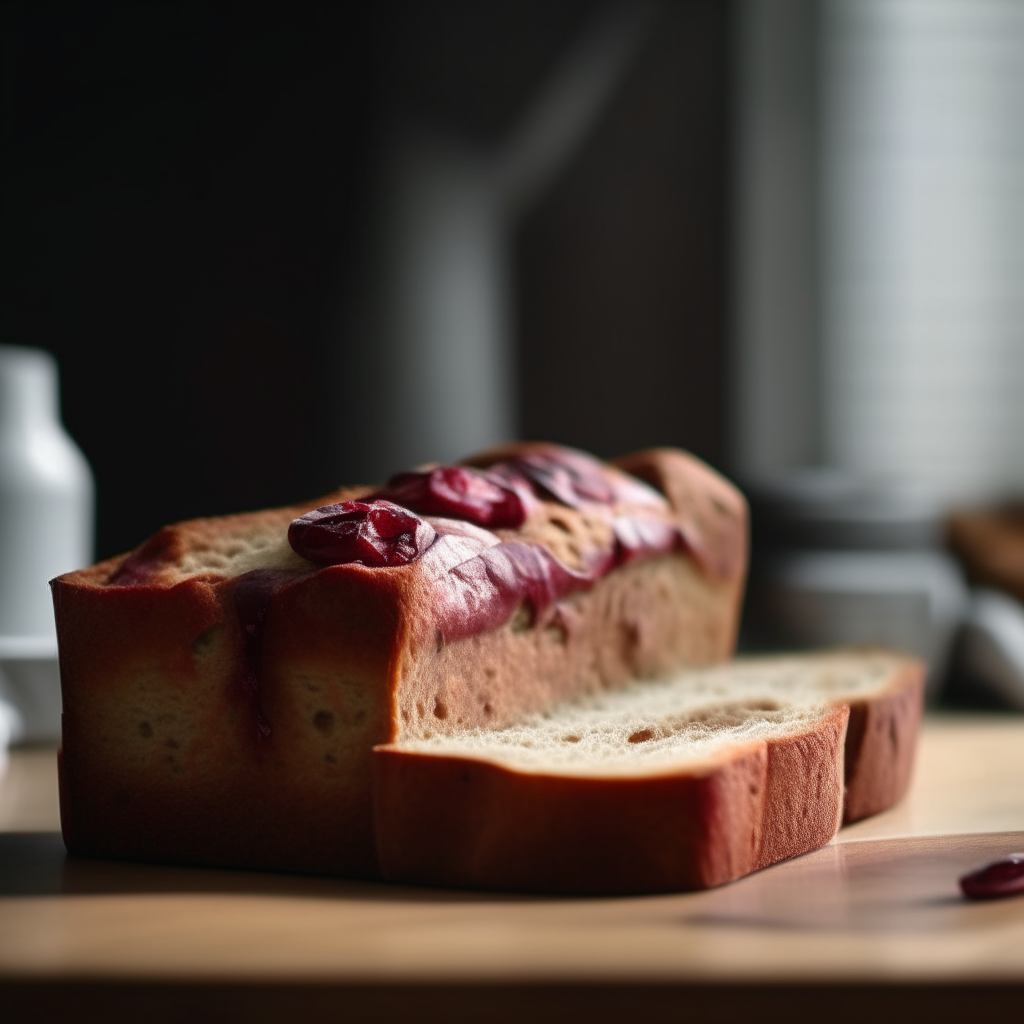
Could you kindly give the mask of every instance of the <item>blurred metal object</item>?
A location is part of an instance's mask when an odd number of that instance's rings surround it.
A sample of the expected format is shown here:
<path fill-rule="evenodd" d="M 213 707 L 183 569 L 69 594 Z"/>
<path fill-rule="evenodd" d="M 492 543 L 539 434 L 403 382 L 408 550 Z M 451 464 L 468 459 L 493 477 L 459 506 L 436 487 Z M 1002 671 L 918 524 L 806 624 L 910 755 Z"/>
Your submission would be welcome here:
<path fill-rule="evenodd" d="M 954 637 L 968 607 L 968 591 L 958 564 L 940 546 L 942 538 L 941 506 L 925 487 L 861 478 L 833 470 L 803 471 L 763 481 L 750 487 L 755 542 L 750 585 L 748 634 L 755 643 L 775 647 L 812 647 L 841 644 L 884 646 L 909 651 L 929 664 L 928 696 L 934 698 L 941 686 Z"/>
<path fill-rule="evenodd" d="M 810 647 L 837 645 L 880 646 L 911 652 L 929 663 L 929 697 L 937 695 L 956 630 L 967 608 L 967 590 L 956 562 L 940 551 L 815 551 L 781 554 L 764 567 L 759 578 L 759 599 L 763 606 L 763 619 L 774 645 Z"/>
<path fill-rule="evenodd" d="M 959 641 L 958 666 L 973 686 L 980 686 L 1016 709 L 1024 710 L 1024 604 L 1004 592 L 979 588 L 973 594 L 969 612 Z"/>
<path fill-rule="evenodd" d="M 48 581 L 54 576 L 91 563 L 93 551 L 93 478 L 87 462 L 60 422 L 57 365 L 49 354 L 35 349 L 0 346 L 0 698 L 7 706 L 3 714 L 9 741 L 53 739 L 60 735 L 60 701 L 56 635 Z"/>
<path fill-rule="evenodd" d="M 751 484 L 751 496 L 757 507 L 757 540 L 768 547 L 875 550 L 936 549 L 943 543 L 942 505 L 930 490 L 914 483 L 874 480 L 836 470 L 814 469 L 796 471 Z"/>

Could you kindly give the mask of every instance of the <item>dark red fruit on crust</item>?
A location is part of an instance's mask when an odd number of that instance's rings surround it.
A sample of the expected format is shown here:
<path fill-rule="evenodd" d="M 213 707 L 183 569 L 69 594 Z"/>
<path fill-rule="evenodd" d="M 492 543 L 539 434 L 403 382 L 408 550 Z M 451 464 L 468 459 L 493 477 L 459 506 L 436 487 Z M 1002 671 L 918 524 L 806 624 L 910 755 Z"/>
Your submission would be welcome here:
<path fill-rule="evenodd" d="M 989 899 L 1024 894 L 1024 853 L 1014 853 L 963 876 L 959 881 L 961 890 L 966 897 L 972 899 Z"/>
<path fill-rule="evenodd" d="M 508 465 L 512 470 L 525 476 L 540 489 L 565 505 L 576 508 L 589 504 L 611 504 L 615 499 L 614 491 L 602 471 L 599 464 L 585 456 L 569 452 L 559 452 L 551 455 L 534 453 L 512 460 Z"/>
<path fill-rule="evenodd" d="M 604 572 L 604 566 L 592 573 L 576 573 L 560 563 L 550 552 L 538 545 L 512 541 L 489 547 L 477 555 L 458 564 L 437 580 L 437 603 L 442 633 L 446 641 L 474 635 L 507 622 L 520 604 L 525 602 L 531 608 L 534 625 L 562 598 L 571 592 L 589 589 Z"/>
<path fill-rule="evenodd" d="M 389 500 L 421 514 L 452 517 L 467 520 L 483 527 L 496 528 L 517 528 L 523 523 L 526 514 L 523 503 L 514 491 L 484 472 L 459 466 L 441 466 L 424 472 L 409 472 L 397 474 L 374 497 Z"/>
<path fill-rule="evenodd" d="M 348 501 L 319 508 L 293 521 L 288 532 L 289 543 L 300 556 L 323 565 L 358 563 L 373 567 L 388 567 L 406 565 L 425 551 L 434 540 L 435 532 L 429 524 L 407 509 L 388 501 L 379 499 L 368 502 Z"/>

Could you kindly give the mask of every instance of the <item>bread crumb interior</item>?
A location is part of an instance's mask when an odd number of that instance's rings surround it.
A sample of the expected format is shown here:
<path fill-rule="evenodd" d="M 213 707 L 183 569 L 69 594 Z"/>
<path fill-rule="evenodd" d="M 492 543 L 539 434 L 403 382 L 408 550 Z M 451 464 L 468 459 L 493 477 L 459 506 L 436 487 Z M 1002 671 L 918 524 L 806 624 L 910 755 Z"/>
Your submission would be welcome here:
<path fill-rule="evenodd" d="M 513 769 L 540 773 L 625 776 L 684 767 L 691 762 L 704 762 L 746 744 L 805 731 L 831 713 L 835 704 L 877 693 L 888 685 L 899 657 L 882 652 L 868 657 L 840 652 L 832 655 L 744 659 L 710 669 L 686 671 L 664 682 L 635 683 L 627 688 L 574 702 L 500 730 L 474 729 L 452 735 L 402 741 L 402 751 L 486 760 Z"/>

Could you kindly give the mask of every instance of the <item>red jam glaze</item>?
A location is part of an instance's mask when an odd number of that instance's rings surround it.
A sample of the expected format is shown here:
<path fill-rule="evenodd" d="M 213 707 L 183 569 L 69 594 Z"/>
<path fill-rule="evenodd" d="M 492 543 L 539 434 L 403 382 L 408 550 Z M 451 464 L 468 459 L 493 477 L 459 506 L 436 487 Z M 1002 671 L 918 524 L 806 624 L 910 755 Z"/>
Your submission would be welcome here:
<path fill-rule="evenodd" d="M 288 532 L 289 543 L 300 556 L 323 565 L 358 563 L 372 567 L 399 566 L 407 564 L 419 556 L 434 542 L 434 531 L 430 524 L 408 510 L 387 500 L 376 499 L 369 501 L 348 501 L 316 509 L 293 521 Z"/>
<path fill-rule="evenodd" d="M 537 445 L 525 454 L 490 468 L 491 473 L 497 471 L 526 477 L 540 490 L 561 503 L 577 509 L 591 508 L 596 505 L 610 506 L 615 503 L 632 503 L 665 510 L 668 506 L 665 498 L 647 484 L 624 474 L 610 472 L 600 461 L 584 452 L 552 445 Z"/>
<path fill-rule="evenodd" d="M 149 583 L 154 573 L 169 557 L 173 558 L 173 551 L 175 540 L 172 530 L 165 527 L 159 531 L 138 549 L 127 556 L 117 569 L 107 581 L 107 586 L 137 586 Z"/>
<path fill-rule="evenodd" d="M 1000 898 L 1024 893 L 1024 853 L 1014 853 L 963 876 L 959 880 L 960 889 L 967 898 L 976 900 Z"/>
<path fill-rule="evenodd" d="M 433 581 L 441 635 L 446 642 L 467 637 L 501 626 L 511 618 L 521 603 L 526 602 L 530 607 L 534 624 L 545 620 L 549 611 L 563 597 L 572 592 L 589 589 L 604 572 L 577 573 L 566 567 L 544 548 L 534 544 L 512 541 L 494 544 L 438 573 Z M 449 536 L 440 537 L 435 547 L 449 541 Z"/>
<path fill-rule="evenodd" d="M 442 467 L 394 476 L 386 487 L 364 501 L 324 507 L 293 521 L 288 538 L 297 553 L 317 563 L 335 565 L 356 562 L 370 566 L 399 566 L 421 557 L 434 588 L 441 632 L 446 641 L 471 636 L 506 623 L 523 602 L 531 608 L 534 623 L 542 621 L 566 594 L 587 589 L 616 566 L 646 555 L 671 551 L 683 541 L 678 526 L 660 516 L 643 513 L 646 508 L 662 513 L 669 508 L 664 498 L 650 486 L 620 473 L 609 472 L 598 460 L 574 450 L 540 445 L 523 456 L 493 466 L 484 472 L 463 467 Z M 536 492 L 575 508 L 608 515 L 615 544 L 607 551 L 595 551 L 584 571 L 572 571 L 541 545 L 515 541 L 502 542 L 487 529 L 521 524 L 538 499 Z M 639 505 L 637 512 L 614 516 L 614 504 Z"/>
<path fill-rule="evenodd" d="M 273 594 L 279 587 L 296 578 L 297 574 L 276 570 L 255 570 L 236 578 L 232 589 L 235 606 L 243 632 L 243 658 L 238 682 L 240 698 L 250 709 L 254 719 L 257 740 L 268 740 L 272 731 L 260 704 L 260 687 L 263 635 Z"/>
<path fill-rule="evenodd" d="M 516 489 L 483 471 L 457 466 L 439 466 L 426 471 L 401 473 L 391 478 L 387 485 L 369 499 L 386 499 L 420 514 L 460 518 L 488 528 L 519 528 L 527 517 L 524 503 Z"/>

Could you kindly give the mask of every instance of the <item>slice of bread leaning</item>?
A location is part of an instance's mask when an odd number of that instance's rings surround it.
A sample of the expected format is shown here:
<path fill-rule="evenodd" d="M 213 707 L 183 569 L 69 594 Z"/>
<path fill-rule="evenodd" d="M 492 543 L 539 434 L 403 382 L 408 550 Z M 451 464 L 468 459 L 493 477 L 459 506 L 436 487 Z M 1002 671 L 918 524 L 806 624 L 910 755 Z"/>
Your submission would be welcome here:
<path fill-rule="evenodd" d="M 842 823 L 885 809 L 901 797 L 909 781 L 922 697 L 923 666 L 913 659 L 883 651 L 842 651 L 816 655 L 747 659 L 714 668 L 684 672 L 667 682 L 643 684 L 565 705 L 512 727 L 406 740 L 374 748 L 374 825 L 383 874 L 388 880 L 449 886 L 568 893 L 626 893 L 700 889 L 717 885 L 828 843 Z"/>

